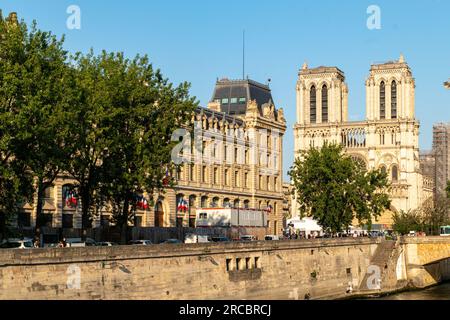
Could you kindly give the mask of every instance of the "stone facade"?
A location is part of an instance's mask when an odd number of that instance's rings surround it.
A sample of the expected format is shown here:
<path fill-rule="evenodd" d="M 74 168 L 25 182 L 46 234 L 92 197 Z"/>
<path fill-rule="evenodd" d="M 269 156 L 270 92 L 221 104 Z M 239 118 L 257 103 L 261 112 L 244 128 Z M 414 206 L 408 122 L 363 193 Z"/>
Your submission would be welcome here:
<path fill-rule="evenodd" d="M 0 251 L 0 299 L 88 299 L 170 299 L 199 300 L 212 299 L 249 300 L 306 299 L 327 299 L 349 297 L 354 294 L 384 293 L 404 288 L 410 283 L 413 287 L 425 287 L 450 278 L 450 238 L 441 237 L 421 238 L 406 237 L 397 242 L 366 238 L 352 239 L 320 239 L 304 241 L 271 241 L 178 245 L 59 248 L 24 250 L 10 250 L 4 249 Z M 379 289 L 367 288 L 376 278 L 377 266 L 381 281 Z"/>
<path fill-rule="evenodd" d="M 306 294 L 312 299 L 345 297 L 350 282 L 356 289 L 365 275 L 371 258 L 378 245 L 377 240 L 362 239 L 350 240 L 279 241 L 240 243 L 143 246 L 130 246 L 21 250 L 0 250 L 0 299 L 156 299 L 160 300 L 169 299 L 201 300 L 208 299 L 272 299 L 304 299 Z"/>
<path fill-rule="evenodd" d="M 269 87 L 250 80 L 220 80 L 216 85 L 216 89 L 208 108 L 200 108 L 193 117 L 191 122 L 198 130 L 200 138 L 195 140 L 199 147 L 188 148 L 183 156 L 184 162 L 180 171 L 176 173 L 177 187 L 166 192 L 162 197 L 170 200 L 165 202 L 167 226 L 174 225 L 193 226 L 196 208 L 207 207 L 234 207 L 264 209 L 269 209 L 268 225 L 270 234 L 281 234 L 283 225 L 284 200 L 282 166 L 283 137 L 286 127 L 286 123 L 282 109 L 276 109 L 272 101 Z M 261 100 L 261 94 L 253 97 L 251 93 L 238 93 L 234 99 L 239 99 L 241 94 L 247 101 L 239 107 L 225 107 L 223 101 L 234 97 L 219 98 L 217 93 L 219 89 L 233 92 L 243 88 L 247 90 L 261 90 L 268 96 Z M 181 212 L 176 209 L 181 198 L 189 204 L 187 211 Z M 161 204 L 164 208 L 164 199 Z"/>
<path fill-rule="evenodd" d="M 392 224 L 392 211 L 416 209 L 427 199 L 432 196 L 432 189 L 425 187 L 419 164 L 419 122 L 415 119 L 414 104 L 415 81 L 408 65 L 402 55 L 399 60 L 371 66 L 366 82 L 366 121 L 348 121 L 348 90 L 343 72 L 335 67 L 326 67 L 310 68 L 305 64 L 299 73 L 296 89 L 297 93 L 297 122 L 294 129 L 296 157 L 301 151 L 314 147 L 320 147 L 325 141 L 339 143 L 345 147 L 346 152 L 368 169 L 379 169 L 387 171 L 391 184 L 391 192 L 392 208 L 382 215 L 377 223 L 386 228 Z"/>

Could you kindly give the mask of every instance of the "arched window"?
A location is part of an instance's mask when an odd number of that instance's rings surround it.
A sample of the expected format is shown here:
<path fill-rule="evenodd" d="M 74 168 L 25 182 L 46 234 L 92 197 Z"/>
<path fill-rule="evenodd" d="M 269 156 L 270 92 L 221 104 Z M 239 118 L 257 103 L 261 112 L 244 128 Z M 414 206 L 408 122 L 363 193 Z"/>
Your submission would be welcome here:
<path fill-rule="evenodd" d="M 316 90 L 315 86 L 312 86 L 310 90 L 310 122 L 312 123 L 316 123 Z"/>
<path fill-rule="evenodd" d="M 201 205 L 200 203 L 201 208 L 207 208 L 208 201 L 208 197 L 206 196 L 202 196 L 201 199 Z"/>
<path fill-rule="evenodd" d="M 391 85 L 391 117 L 392 119 L 396 119 L 397 117 L 397 88 L 396 81 L 394 80 Z"/>
<path fill-rule="evenodd" d="M 223 201 L 223 207 L 225 208 L 229 208 L 231 206 L 230 201 L 230 199 L 229 198 L 225 198 Z"/>
<path fill-rule="evenodd" d="M 322 90 L 322 122 L 328 122 L 328 93 L 327 86 L 325 85 L 323 85 Z"/>
<path fill-rule="evenodd" d="M 397 182 L 398 180 L 398 167 L 395 165 L 393 165 L 391 170 L 392 172 L 391 171 L 392 176 L 392 180 L 393 182 Z"/>
<path fill-rule="evenodd" d="M 191 208 L 193 209 L 195 208 L 196 196 L 194 195 L 190 195 L 189 198 L 189 212 L 191 212 Z"/>
<path fill-rule="evenodd" d="M 386 167 L 383 165 L 380 167 L 381 172 L 385 174 L 387 173 Z"/>
<path fill-rule="evenodd" d="M 385 119 L 385 105 L 386 107 L 385 100 L 385 84 L 383 80 L 380 84 L 380 119 Z"/>
<path fill-rule="evenodd" d="M 239 208 L 240 206 L 240 200 L 239 199 L 235 199 L 233 203 L 233 207 L 235 208 Z"/>
<path fill-rule="evenodd" d="M 249 200 L 245 200 L 244 203 L 244 208 L 248 209 L 249 207 L 250 200 L 249 202 Z"/>
<path fill-rule="evenodd" d="M 212 201 L 211 206 L 213 208 L 218 208 L 219 206 L 219 197 L 214 197 Z"/>

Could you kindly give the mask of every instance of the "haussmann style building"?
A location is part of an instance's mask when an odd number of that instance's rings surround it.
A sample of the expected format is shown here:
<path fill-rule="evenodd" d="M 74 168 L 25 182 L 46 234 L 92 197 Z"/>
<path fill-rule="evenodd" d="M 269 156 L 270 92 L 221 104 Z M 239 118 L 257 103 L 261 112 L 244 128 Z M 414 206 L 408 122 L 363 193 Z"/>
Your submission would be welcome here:
<path fill-rule="evenodd" d="M 134 226 L 151 227 L 195 227 L 196 208 L 234 207 L 262 209 L 268 211 L 268 233 L 281 234 L 286 207 L 286 193 L 283 189 L 282 172 L 282 159 L 283 137 L 286 127 L 286 122 L 282 110 L 275 107 L 269 86 L 250 80 L 224 80 L 217 81 L 212 98 L 207 108 L 199 107 L 192 116 L 191 121 L 195 128 L 195 142 L 190 150 L 181 155 L 183 162 L 179 170 L 171 174 L 176 181 L 176 186 L 154 197 L 154 206 L 150 206 L 150 199 L 146 199 L 145 205 L 138 208 L 134 222 Z M 56 228 L 81 228 L 81 207 L 71 190 L 75 183 L 70 176 L 60 175 L 53 186 L 46 189 L 42 217 L 45 226 Z M 18 219 L 18 224 L 23 227 L 34 227 L 36 223 L 36 208 L 27 204 Z M 93 227 L 110 224 L 110 212 L 105 208 L 100 210 L 98 217 L 94 220 Z"/>

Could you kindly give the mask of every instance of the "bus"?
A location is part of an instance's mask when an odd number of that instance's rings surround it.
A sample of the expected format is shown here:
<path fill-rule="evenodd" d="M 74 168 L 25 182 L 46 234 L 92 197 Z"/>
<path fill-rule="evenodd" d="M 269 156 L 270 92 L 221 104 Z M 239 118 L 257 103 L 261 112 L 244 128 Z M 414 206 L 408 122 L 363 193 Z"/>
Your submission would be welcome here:
<path fill-rule="evenodd" d="M 441 226 L 440 229 L 440 236 L 450 236 L 450 226 Z"/>

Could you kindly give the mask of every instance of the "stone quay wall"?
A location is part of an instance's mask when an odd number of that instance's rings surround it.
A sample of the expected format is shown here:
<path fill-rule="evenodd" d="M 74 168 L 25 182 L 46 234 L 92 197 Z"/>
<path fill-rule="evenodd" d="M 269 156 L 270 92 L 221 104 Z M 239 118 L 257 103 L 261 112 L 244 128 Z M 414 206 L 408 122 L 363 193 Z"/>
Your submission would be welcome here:
<path fill-rule="evenodd" d="M 297 241 L 275 241 L 164 245 L 67 248 L 53 248 L 26 250 L 0 250 L 0 299 L 194 299 L 330 299 L 348 296 L 348 287 L 358 288 L 365 276 L 372 257 L 381 240 L 361 238 L 357 239 L 321 239 Z"/>
<path fill-rule="evenodd" d="M 412 287 L 419 288 L 423 288 L 437 284 L 441 282 L 450 280 L 450 237 L 404 237 L 402 243 L 405 254 L 405 260 L 407 276 Z"/>

